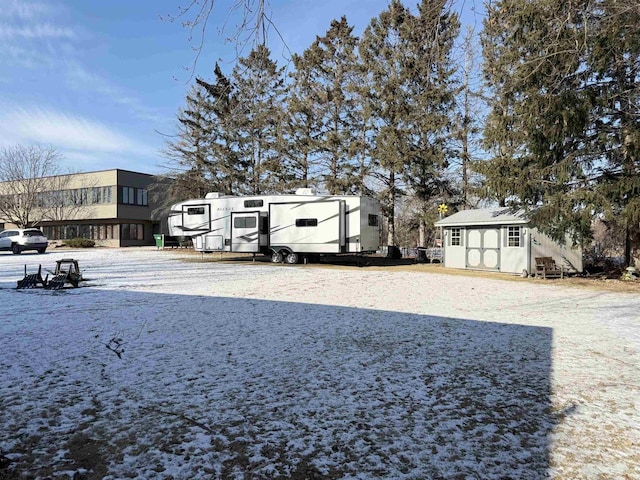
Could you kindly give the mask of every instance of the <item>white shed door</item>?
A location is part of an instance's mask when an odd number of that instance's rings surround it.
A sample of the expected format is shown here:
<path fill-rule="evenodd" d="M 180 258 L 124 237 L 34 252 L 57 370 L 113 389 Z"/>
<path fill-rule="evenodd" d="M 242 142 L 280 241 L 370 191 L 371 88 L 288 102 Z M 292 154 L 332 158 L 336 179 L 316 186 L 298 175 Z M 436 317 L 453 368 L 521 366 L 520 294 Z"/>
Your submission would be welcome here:
<path fill-rule="evenodd" d="M 466 267 L 471 269 L 492 270 L 500 270 L 500 229 L 489 229 L 471 228 L 467 230 Z"/>

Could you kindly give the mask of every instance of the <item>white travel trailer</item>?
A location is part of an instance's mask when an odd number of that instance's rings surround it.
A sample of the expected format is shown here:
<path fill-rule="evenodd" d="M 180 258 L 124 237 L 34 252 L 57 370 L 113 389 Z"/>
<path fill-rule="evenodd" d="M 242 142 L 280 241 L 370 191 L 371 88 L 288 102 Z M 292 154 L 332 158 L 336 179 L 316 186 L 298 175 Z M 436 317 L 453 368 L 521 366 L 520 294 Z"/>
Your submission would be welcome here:
<path fill-rule="evenodd" d="M 374 252 L 379 248 L 381 239 L 381 212 L 379 202 L 373 198 L 349 195 L 316 195 L 309 189 L 300 189 L 294 194 L 251 196 L 224 196 L 217 193 L 208 193 L 205 198 L 185 201 L 172 206 L 168 220 L 169 234 L 178 237 L 192 237 L 195 250 L 205 252 L 241 252 L 271 255 L 273 262 L 297 263 L 302 257 L 312 258 L 324 254 L 361 253 Z"/>

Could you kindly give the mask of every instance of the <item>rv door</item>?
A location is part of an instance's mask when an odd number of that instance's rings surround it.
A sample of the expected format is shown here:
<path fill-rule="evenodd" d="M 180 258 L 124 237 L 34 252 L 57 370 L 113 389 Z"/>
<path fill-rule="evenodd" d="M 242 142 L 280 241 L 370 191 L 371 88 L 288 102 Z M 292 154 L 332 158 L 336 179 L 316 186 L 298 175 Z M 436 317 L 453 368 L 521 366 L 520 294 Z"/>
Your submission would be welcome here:
<path fill-rule="evenodd" d="M 259 252 L 259 212 L 243 212 L 231 213 L 231 252 L 250 252 L 252 253 Z"/>

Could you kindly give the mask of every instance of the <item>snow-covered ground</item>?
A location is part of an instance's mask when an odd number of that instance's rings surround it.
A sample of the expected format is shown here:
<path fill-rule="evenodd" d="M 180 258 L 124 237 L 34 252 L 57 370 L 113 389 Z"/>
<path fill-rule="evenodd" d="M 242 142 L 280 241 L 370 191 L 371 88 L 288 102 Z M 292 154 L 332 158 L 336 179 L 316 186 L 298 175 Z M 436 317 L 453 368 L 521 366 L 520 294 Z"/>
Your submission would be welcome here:
<path fill-rule="evenodd" d="M 0 460 L 10 464 L 0 468 L 0 479 L 12 478 L 199 479 L 321 479 L 640 479 L 640 299 L 635 295 L 568 288 L 559 281 L 514 282 L 453 275 L 362 268 L 342 269 L 262 264 L 227 264 L 203 262 L 182 252 L 147 249 L 103 249 L 0 256 Z M 52 268 L 61 257 L 78 258 L 90 287 L 58 291 L 14 289 L 26 268 Z"/>

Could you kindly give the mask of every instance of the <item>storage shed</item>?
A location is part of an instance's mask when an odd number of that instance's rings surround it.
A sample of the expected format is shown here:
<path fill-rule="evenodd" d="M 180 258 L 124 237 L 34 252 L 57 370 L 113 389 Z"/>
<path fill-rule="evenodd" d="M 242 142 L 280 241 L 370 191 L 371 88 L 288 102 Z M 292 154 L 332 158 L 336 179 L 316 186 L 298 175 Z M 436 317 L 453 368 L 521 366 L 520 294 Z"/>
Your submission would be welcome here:
<path fill-rule="evenodd" d="M 583 267 L 582 260 L 582 248 L 573 246 L 569 239 L 563 244 L 557 242 L 530 225 L 529 220 L 523 211 L 514 211 L 508 208 L 483 209 L 464 210 L 437 221 L 435 225 L 442 228 L 444 256 L 443 263 L 445 267 L 465 269 L 496 271 L 517 274 L 535 272 L 536 266 L 535 257 L 552 257 L 558 265 L 570 272 L 581 272 Z"/>

